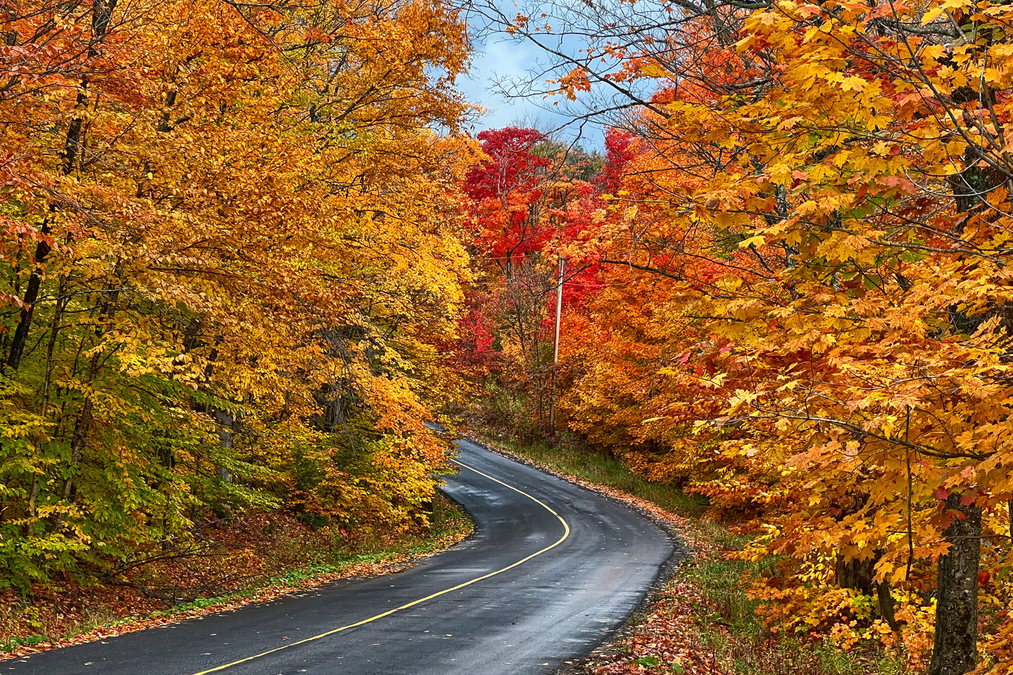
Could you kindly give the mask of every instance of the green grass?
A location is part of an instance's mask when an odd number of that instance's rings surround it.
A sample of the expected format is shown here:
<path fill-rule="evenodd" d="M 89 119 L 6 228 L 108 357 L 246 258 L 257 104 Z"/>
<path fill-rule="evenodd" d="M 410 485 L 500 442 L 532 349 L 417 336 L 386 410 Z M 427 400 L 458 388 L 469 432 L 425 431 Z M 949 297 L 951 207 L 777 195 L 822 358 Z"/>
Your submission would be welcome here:
<path fill-rule="evenodd" d="M 24 646 L 34 646 L 46 640 L 45 636 L 37 634 L 22 638 L 14 637 L 0 643 L 0 654 L 12 652 L 19 647 Z"/>
<path fill-rule="evenodd" d="M 607 453 L 571 445 L 553 446 L 544 442 L 521 444 L 499 439 L 491 440 L 495 445 L 540 464 L 599 485 L 610 487 L 647 500 L 671 512 L 688 517 L 700 517 L 707 508 L 706 498 L 687 494 L 675 486 L 651 482 L 630 471 L 621 460 Z"/>

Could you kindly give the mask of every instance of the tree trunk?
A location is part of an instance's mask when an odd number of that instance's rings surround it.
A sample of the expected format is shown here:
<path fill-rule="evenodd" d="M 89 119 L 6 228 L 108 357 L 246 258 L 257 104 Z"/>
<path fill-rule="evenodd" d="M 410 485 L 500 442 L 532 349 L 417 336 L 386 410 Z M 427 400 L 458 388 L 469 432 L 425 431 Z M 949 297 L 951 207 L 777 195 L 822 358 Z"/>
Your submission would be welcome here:
<path fill-rule="evenodd" d="M 892 587 L 888 582 L 884 581 L 876 584 L 876 588 L 879 612 L 884 620 L 894 632 L 900 632 L 900 624 L 896 618 L 895 613 L 895 605 L 894 600 L 891 594 Z"/>
<path fill-rule="evenodd" d="M 34 313 L 34 306 L 38 298 L 42 280 L 40 266 L 45 260 L 51 250 L 49 244 L 44 241 L 38 241 L 34 256 L 34 267 L 27 285 L 23 301 L 27 307 L 21 310 L 20 319 L 11 342 L 11 346 L 6 362 L 6 366 L 16 371 L 20 364 Z M 48 236 L 51 231 L 48 218 L 43 224 L 41 230 L 42 235 Z"/>
<path fill-rule="evenodd" d="M 846 560 L 842 556 L 838 555 L 836 563 L 836 576 L 839 587 L 861 591 L 862 595 L 872 595 L 874 591 L 874 570 L 876 559 L 871 557 L 863 560 L 855 559 Z"/>
<path fill-rule="evenodd" d="M 230 413 L 216 408 L 213 411 L 213 417 L 219 426 L 218 431 L 221 447 L 224 449 L 231 449 L 233 445 L 234 416 Z M 224 483 L 232 483 L 231 471 L 223 465 L 216 465 L 216 474 Z"/>
<path fill-rule="evenodd" d="M 18 369 L 31 325 L 34 306 L 41 284 L 41 272 L 40 267 L 51 250 L 49 244 L 44 241 L 38 241 L 34 257 L 34 268 L 28 283 L 23 301 L 28 307 L 21 312 L 20 319 L 13 338 L 6 363 L 13 371 Z M 92 0 L 92 40 L 88 50 L 89 59 L 99 56 L 98 47 L 106 35 L 118 0 Z M 83 122 L 82 118 L 76 116 L 69 125 L 65 139 L 61 170 L 65 176 L 73 172 L 81 150 L 80 145 Z M 86 77 L 82 80 L 76 103 L 76 108 L 83 108 L 87 102 L 87 90 L 88 82 Z M 48 218 L 40 229 L 43 235 L 50 234 L 50 223 Z"/>
<path fill-rule="evenodd" d="M 23 301 L 28 307 L 22 311 L 5 365 L 16 371 L 20 364 L 32 320 L 34 307 L 41 284 L 41 266 L 51 249 L 46 241 L 38 241 L 34 257 L 34 267 L 28 283 Z M 63 175 L 70 175 L 74 170 L 79 157 L 83 119 L 76 116 L 69 124 L 65 138 L 61 169 Z M 89 59 L 98 56 L 97 44 L 103 39 L 108 28 L 112 12 L 118 0 L 113 0 L 107 4 L 101 0 L 94 0 L 92 17 L 93 41 L 88 50 Z M 76 101 L 76 109 L 84 108 L 87 103 L 87 76 L 82 80 Z M 43 235 L 50 234 L 50 222 L 48 218 L 40 229 Z M 49 208 L 56 210 L 55 204 Z"/>
<path fill-rule="evenodd" d="M 980 555 L 981 509 L 975 505 L 966 506 L 961 503 L 961 495 L 953 492 L 946 500 L 946 509 L 958 514 L 943 534 L 951 548 L 939 561 L 934 651 L 928 675 L 960 675 L 974 670 L 977 659 L 977 613 L 978 571 Z"/>
<path fill-rule="evenodd" d="M 880 616 L 885 620 L 892 630 L 899 631 L 900 626 L 895 616 L 894 603 L 891 593 L 891 585 L 887 582 L 874 582 L 875 566 L 881 555 L 881 551 L 869 559 L 861 560 L 856 559 L 846 560 L 838 554 L 836 564 L 836 573 L 838 584 L 841 588 L 847 588 L 857 590 L 864 595 L 875 595 Z"/>
<path fill-rule="evenodd" d="M 77 419 L 73 435 L 71 460 L 68 477 L 64 480 L 63 499 L 69 501 L 73 495 L 74 473 L 80 461 L 82 449 L 88 434 L 91 425 L 93 404 L 91 397 L 86 397 L 82 409 Z"/>
<path fill-rule="evenodd" d="M 48 418 L 53 367 L 53 356 L 63 317 L 63 313 L 68 301 L 64 296 L 66 281 L 66 277 L 61 277 L 58 286 L 58 295 L 47 346 L 45 364 L 45 374 L 41 394 L 41 401 L 39 415 L 44 425 Z M 40 434 L 34 444 L 35 463 L 29 500 L 29 515 L 30 519 L 27 530 L 29 535 L 34 534 L 38 512 L 37 506 L 42 477 L 41 468 L 44 439 Z"/>

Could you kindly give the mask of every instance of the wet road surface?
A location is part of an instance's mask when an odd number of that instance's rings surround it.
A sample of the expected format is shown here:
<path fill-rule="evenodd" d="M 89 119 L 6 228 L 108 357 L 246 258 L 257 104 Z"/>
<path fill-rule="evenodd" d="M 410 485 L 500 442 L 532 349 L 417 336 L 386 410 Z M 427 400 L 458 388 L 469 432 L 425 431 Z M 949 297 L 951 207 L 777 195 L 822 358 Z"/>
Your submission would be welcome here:
<path fill-rule="evenodd" d="M 626 618 L 643 597 L 674 548 L 667 534 L 646 517 L 589 491 L 493 453 L 476 444 L 459 441 L 461 473 L 446 478 L 445 493 L 465 507 L 476 523 L 475 533 L 464 542 L 407 571 L 374 579 L 341 581 L 267 603 L 95 642 L 1 662 L 0 673 L 27 675 L 279 675 L 396 674 L 415 675 L 552 673 L 567 661 L 585 655 Z"/>

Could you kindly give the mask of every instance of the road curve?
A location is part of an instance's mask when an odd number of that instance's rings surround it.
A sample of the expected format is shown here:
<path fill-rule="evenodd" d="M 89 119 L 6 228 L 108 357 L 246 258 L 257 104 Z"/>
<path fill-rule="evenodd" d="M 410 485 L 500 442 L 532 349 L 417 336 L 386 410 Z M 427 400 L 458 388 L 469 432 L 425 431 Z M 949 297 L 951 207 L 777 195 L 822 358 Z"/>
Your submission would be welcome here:
<path fill-rule="evenodd" d="M 337 582 L 275 601 L 167 626 L 0 663 L 0 672 L 34 675 L 273 675 L 398 674 L 415 675 L 552 673 L 566 661 L 584 655 L 635 608 L 674 549 L 669 537 L 649 519 L 601 496 L 488 451 L 475 443 L 460 441 L 460 474 L 446 478 L 445 493 L 468 509 L 476 524 L 476 532 L 463 543 L 405 572 L 385 577 Z"/>

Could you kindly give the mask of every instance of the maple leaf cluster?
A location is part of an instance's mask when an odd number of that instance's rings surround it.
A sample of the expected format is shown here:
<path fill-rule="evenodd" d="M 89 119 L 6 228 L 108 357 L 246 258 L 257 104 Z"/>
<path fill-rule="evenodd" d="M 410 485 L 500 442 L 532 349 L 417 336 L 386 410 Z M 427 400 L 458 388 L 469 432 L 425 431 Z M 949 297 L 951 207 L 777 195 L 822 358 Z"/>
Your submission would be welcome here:
<path fill-rule="evenodd" d="M 564 298 L 567 307 L 580 306 L 597 288 L 596 267 L 588 263 L 566 268 L 565 256 L 586 246 L 594 227 L 591 219 L 598 192 L 594 184 L 602 160 L 597 155 L 560 143 L 534 129 L 510 127 L 479 132 L 482 158 L 468 170 L 462 185 L 462 205 L 469 223 L 468 245 L 476 281 L 467 292 L 467 314 L 459 321 L 460 337 L 451 347 L 462 373 L 482 392 L 483 413 L 488 423 L 506 425 L 521 433 L 540 433 L 548 427 L 554 382 L 566 376 L 552 360 L 556 294 L 563 262 Z"/>

